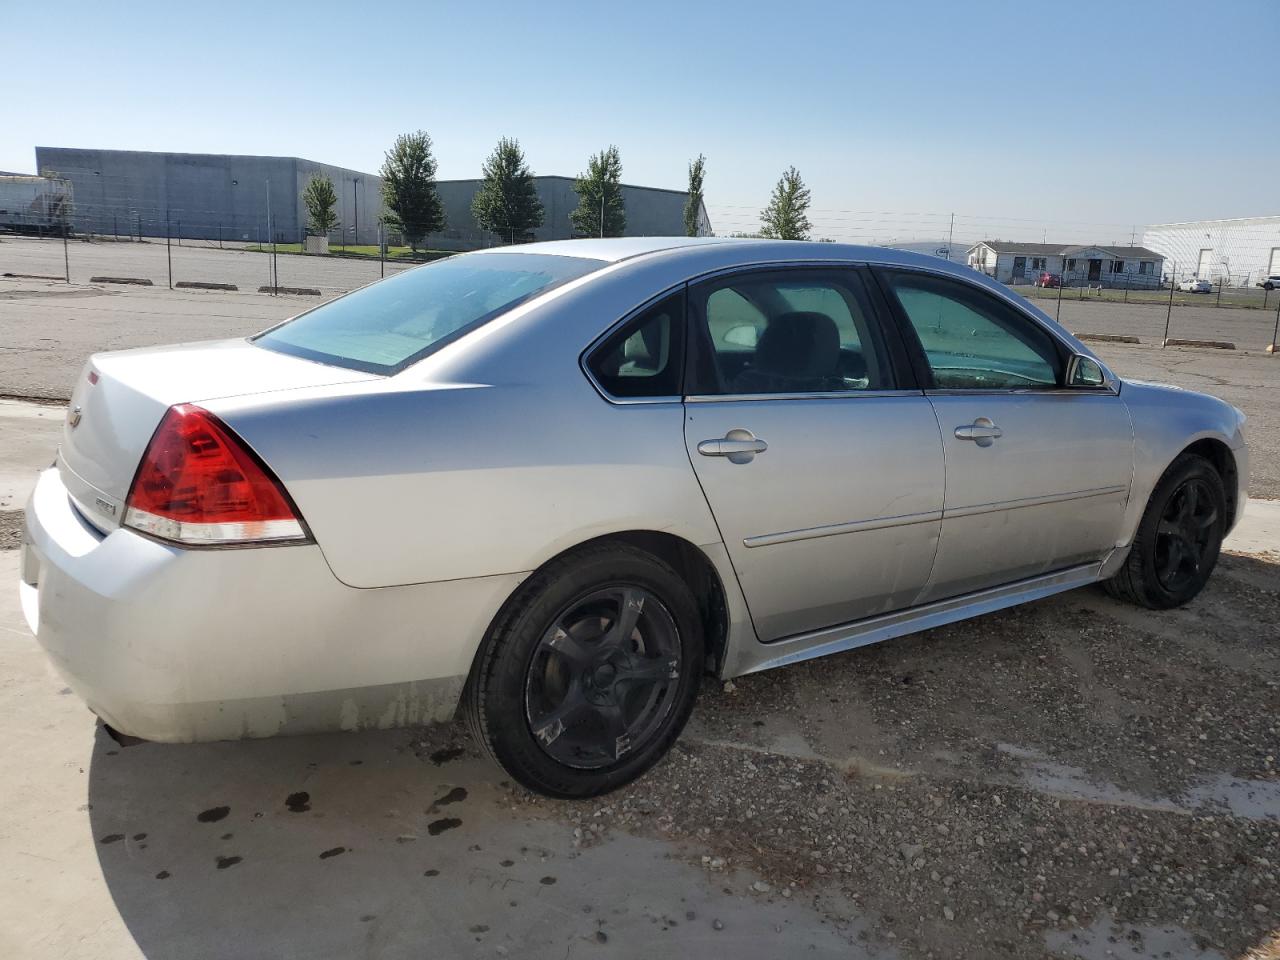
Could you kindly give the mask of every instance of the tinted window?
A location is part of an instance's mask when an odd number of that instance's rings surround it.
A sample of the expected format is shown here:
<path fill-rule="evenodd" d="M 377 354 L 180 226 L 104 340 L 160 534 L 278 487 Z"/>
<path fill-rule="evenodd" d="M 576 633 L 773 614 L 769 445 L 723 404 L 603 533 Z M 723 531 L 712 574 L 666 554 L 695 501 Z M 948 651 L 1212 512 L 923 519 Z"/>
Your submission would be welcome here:
<path fill-rule="evenodd" d="M 684 295 L 680 293 L 667 298 L 637 316 L 592 353 L 587 364 L 597 381 L 606 392 L 616 397 L 679 397 L 683 361 L 683 321 Z"/>
<path fill-rule="evenodd" d="M 964 283 L 923 274 L 888 273 L 888 282 L 919 340 L 932 373 L 935 386 L 942 389 L 1018 389 L 1056 387 L 1061 381 L 1062 361 L 1052 337 L 1031 320 L 989 294 Z"/>
<path fill-rule="evenodd" d="M 454 257 L 409 270 L 335 300 L 256 337 L 259 346 L 316 361 L 381 374 L 393 374 L 454 339 L 539 294 L 604 266 L 604 261 L 537 254 L 502 253 Z"/>
<path fill-rule="evenodd" d="M 689 317 L 702 348 L 695 378 L 687 393 L 708 395 L 840 392 L 891 388 L 893 383 L 880 341 L 873 333 L 869 309 L 859 279 L 853 271 L 798 271 L 750 273 L 704 283 L 690 289 Z"/>

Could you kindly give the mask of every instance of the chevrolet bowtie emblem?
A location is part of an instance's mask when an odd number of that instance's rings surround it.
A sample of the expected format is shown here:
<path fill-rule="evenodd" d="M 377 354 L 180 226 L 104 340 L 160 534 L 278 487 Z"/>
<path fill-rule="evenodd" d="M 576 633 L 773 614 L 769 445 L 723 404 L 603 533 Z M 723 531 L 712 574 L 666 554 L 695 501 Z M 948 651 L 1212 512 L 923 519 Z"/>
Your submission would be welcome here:
<path fill-rule="evenodd" d="M 68 418 L 68 424 L 73 429 L 78 426 L 82 418 L 82 410 L 81 406 L 77 405 L 72 408 Z"/>

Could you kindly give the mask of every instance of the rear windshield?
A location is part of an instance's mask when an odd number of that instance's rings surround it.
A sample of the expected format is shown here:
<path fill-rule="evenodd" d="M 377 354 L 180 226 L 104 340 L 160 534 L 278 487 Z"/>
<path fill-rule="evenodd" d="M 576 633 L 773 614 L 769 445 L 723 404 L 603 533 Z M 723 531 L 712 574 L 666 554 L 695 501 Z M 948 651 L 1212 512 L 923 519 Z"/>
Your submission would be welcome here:
<path fill-rule="evenodd" d="M 254 337 L 259 346 L 310 360 L 378 374 L 392 375 L 468 332 L 537 295 L 606 265 L 600 260 L 529 253 L 502 253 L 453 257 L 407 271 L 344 296 Z"/>

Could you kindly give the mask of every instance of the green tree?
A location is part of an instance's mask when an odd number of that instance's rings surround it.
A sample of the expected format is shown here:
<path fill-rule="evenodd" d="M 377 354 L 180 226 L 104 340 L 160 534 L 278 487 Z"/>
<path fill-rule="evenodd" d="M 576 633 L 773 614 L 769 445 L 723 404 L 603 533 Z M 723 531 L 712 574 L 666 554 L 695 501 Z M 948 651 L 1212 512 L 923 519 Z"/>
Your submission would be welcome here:
<path fill-rule="evenodd" d="M 580 198 L 579 206 L 569 215 L 577 233 L 593 237 L 617 237 L 622 235 L 626 226 L 625 204 L 620 183 L 621 169 L 620 154 L 616 146 L 610 145 L 607 149 L 590 157 L 587 172 L 576 177 L 575 190 Z M 603 230 L 600 224 L 603 207 Z"/>
<path fill-rule="evenodd" d="M 303 192 L 302 197 L 308 212 L 308 225 L 311 235 L 325 237 L 338 224 L 338 217 L 335 210 L 338 198 L 332 180 L 323 174 L 318 173 L 313 175 Z"/>
<path fill-rule="evenodd" d="M 415 253 L 426 236 L 444 228 L 446 222 L 443 206 L 438 195 L 435 182 L 437 163 L 432 153 L 432 140 L 425 131 L 399 135 L 387 153 L 381 170 L 383 201 L 388 211 L 383 220 L 399 230 Z"/>
<path fill-rule="evenodd" d="M 805 185 L 798 171 L 792 166 L 781 176 L 774 189 L 769 204 L 761 213 L 761 236 L 772 239 L 795 240 L 808 240 L 811 225 L 807 217 L 810 200 L 810 191 Z"/>
<path fill-rule="evenodd" d="M 536 193 L 533 177 L 517 140 L 503 137 L 483 165 L 483 181 L 472 202 L 472 214 L 481 228 L 495 233 L 508 242 L 526 241 L 532 238 L 532 230 L 542 225 L 544 218 L 543 206 Z"/>
<path fill-rule="evenodd" d="M 699 217 L 704 201 L 703 188 L 705 169 L 705 157 L 700 154 L 694 161 L 690 162 L 688 170 L 688 185 L 687 198 L 684 208 L 683 218 L 686 236 L 694 237 L 698 235 Z"/>

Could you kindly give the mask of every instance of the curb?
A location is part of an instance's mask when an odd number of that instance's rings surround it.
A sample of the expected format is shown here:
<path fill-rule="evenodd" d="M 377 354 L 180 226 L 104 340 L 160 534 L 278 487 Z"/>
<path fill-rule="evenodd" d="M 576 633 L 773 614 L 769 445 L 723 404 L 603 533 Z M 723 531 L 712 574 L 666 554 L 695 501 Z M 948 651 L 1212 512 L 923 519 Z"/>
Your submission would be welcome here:
<path fill-rule="evenodd" d="M 270 293 L 288 295 L 315 296 L 322 296 L 322 292 L 316 288 L 259 286 L 258 293 Z"/>
<path fill-rule="evenodd" d="M 142 285 L 150 286 L 154 285 L 152 280 L 143 278 L 121 277 L 96 276 L 90 278 L 90 283 L 106 283 L 119 284 Z"/>
<path fill-rule="evenodd" d="M 1235 350 L 1236 346 L 1233 342 L 1208 340 L 1175 338 L 1170 338 L 1163 341 L 1163 346 L 1181 346 L 1196 347 L 1229 350 Z"/>
<path fill-rule="evenodd" d="M 191 289 L 200 289 L 234 291 L 238 291 L 238 287 L 236 284 L 215 282 L 193 281 L 179 281 L 174 284 L 174 288 Z"/>
<path fill-rule="evenodd" d="M 1088 333 L 1075 334 L 1077 340 L 1086 341 L 1112 342 L 1132 344 L 1141 344 L 1141 339 L 1135 336 L 1125 335 L 1095 334 Z"/>

